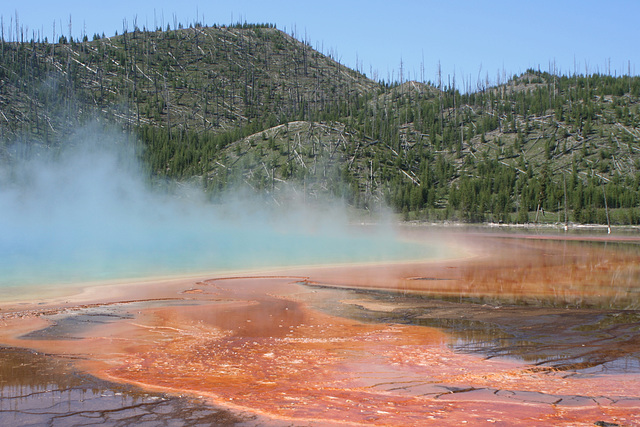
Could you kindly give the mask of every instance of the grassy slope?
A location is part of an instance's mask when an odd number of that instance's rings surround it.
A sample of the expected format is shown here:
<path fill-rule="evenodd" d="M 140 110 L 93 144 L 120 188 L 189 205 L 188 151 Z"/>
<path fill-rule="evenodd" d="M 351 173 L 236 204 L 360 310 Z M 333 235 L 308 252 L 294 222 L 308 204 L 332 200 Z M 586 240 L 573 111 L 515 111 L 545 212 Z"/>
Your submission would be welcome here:
<path fill-rule="evenodd" d="M 155 174 L 184 179 L 197 175 L 211 191 L 239 182 L 261 191 L 274 191 L 279 183 L 292 182 L 313 195 L 328 193 L 341 196 L 360 208 L 389 203 L 407 218 L 454 218 L 470 220 L 524 220 L 541 206 L 547 211 L 564 211 L 565 181 L 568 205 L 573 219 L 583 222 L 603 221 L 604 192 L 611 207 L 618 208 L 617 222 L 636 222 L 640 176 L 639 83 L 637 78 L 598 76 L 558 77 L 532 70 L 502 85 L 469 94 L 415 82 L 383 86 L 311 49 L 311 47 L 272 27 L 244 28 L 195 28 L 163 32 L 135 32 L 83 43 L 3 43 L 0 53 L 0 139 L 7 141 L 22 139 L 43 141 L 50 144 L 63 140 L 70 129 L 92 118 L 115 124 L 130 132 L 137 131 L 147 145 L 148 158 Z"/>

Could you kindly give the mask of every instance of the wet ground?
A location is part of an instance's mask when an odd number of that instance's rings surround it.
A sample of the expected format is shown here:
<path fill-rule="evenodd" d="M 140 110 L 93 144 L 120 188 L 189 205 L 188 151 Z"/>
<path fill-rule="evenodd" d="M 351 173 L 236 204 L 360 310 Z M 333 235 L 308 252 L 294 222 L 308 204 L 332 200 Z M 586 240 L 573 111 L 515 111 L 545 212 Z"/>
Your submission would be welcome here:
<path fill-rule="evenodd" d="M 423 425 L 426 421 L 442 425 L 640 425 L 640 314 L 638 297 L 640 260 L 637 241 L 571 241 L 549 238 L 468 235 L 458 241 L 474 256 L 432 263 L 290 269 L 281 275 L 209 278 L 188 282 L 165 294 L 145 299 L 2 312 L 0 342 L 34 349 L 30 351 L 4 348 L 0 354 L 0 424 L 90 424 L 94 420 L 113 425 L 141 421 L 156 425 L 228 424 L 253 425 L 319 425 L 336 424 Z"/>
<path fill-rule="evenodd" d="M 0 426 L 83 426 L 87 425 L 116 426 L 167 426 L 258 425 L 255 416 L 234 414 L 222 408 L 216 408 L 200 399 L 193 397 L 181 397 L 159 393 L 150 393 L 136 387 L 105 381 L 77 370 L 71 360 L 22 349 L 0 347 Z"/>

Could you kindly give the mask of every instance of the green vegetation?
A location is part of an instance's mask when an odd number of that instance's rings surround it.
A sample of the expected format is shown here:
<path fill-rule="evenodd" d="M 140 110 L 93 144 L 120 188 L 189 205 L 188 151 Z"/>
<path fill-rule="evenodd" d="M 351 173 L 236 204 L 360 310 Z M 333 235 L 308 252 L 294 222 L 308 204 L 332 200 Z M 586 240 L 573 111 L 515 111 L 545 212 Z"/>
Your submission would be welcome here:
<path fill-rule="evenodd" d="M 620 224 L 640 224 L 640 77 L 591 75 L 559 76 L 531 69 L 496 87 L 481 86 L 475 91 L 419 82 L 375 82 L 312 49 L 307 42 L 301 42 L 269 25 L 241 25 L 229 27 L 196 27 L 163 31 L 135 31 L 108 38 L 94 34 L 93 40 L 74 41 L 62 36 L 55 44 L 44 41 L 0 42 L 0 144 L 5 145 L 18 140 L 53 145 L 61 143 L 72 129 L 92 119 L 115 125 L 144 142 L 146 163 L 153 177 L 200 181 L 212 198 L 232 185 L 243 185 L 268 194 L 290 182 L 308 198 L 328 194 L 341 197 L 356 208 L 371 209 L 387 203 L 405 219 L 440 220 L 523 222 L 565 222 L 565 218 L 576 223 L 605 223 Z"/>

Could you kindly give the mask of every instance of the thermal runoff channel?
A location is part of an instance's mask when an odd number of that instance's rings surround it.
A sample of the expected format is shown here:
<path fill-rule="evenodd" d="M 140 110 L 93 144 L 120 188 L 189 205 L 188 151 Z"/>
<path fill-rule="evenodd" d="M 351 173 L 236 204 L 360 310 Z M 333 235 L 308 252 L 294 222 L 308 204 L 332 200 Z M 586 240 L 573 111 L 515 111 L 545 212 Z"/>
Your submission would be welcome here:
<path fill-rule="evenodd" d="M 175 183 L 161 185 L 150 183 L 137 159 L 136 147 L 120 134 L 110 134 L 95 126 L 81 130 L 60 148 L 48 148 L 37 145 L 15 144 L 7 148 L 2 159 L 0 202 L 0 285 L 5 288 L 130 277 L 243 269 L 261 267 L 329 263 L 393 261 L 434 256 L 434 248 L 428 245 L 399 241 L 389 227 L 351 227 L 344 207 L 338 203 L 313 203 L 312 207 L 301 201 L 275 204 L 270 196 L 237 195 L 225 197 L 223 202 L 208 202 L 203 192 L 185 184 Z"/>

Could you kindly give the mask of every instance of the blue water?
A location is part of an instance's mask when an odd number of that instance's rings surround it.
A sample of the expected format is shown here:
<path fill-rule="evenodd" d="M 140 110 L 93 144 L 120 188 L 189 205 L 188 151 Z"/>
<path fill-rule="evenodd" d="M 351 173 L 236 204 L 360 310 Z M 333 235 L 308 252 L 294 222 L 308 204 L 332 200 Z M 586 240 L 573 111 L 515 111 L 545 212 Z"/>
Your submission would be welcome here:
<path fill-rule="evenodd" d="M 16 146 L 7 148 L 5 158 L 0 157 L 0 289 L 17 291 L 31 287 L 101 280 L 299 265 L 353 262 L 379 262 L 434 257 L 435 246 L 399 241 L 389 228 L 352 228 L 346 210 L 340 203 L 315 200 L 311 206 L 284 193 L 258 196 L 236 191 L 217 204 L 209 203 L 199 190 L 180 184 L 170 190 L 153 188 L 135 160 L 135 150 L 118 134 L 109 134 L 97 127 L 82 130 L 61 150 Z"/>
<path fill-rule="evenodd" d="M 103 224 L 104 228 L 94 229 L 55 226 L 47 230 L 40 229 L 41 235 L 24 235 L 23 239 L 0 246 L 0 286 L 26 286 L 99 280 L 261 268 L 272 267 L 359 262 L 378 262 L 421 259 L 436 256 L 436 247 L 398 240 L 391 232 L 371 229 L 323 231 L 318 232 L 293 228 L 289 232 L 271 224 L 259 223 L 255 225 L 231 222 L 216 224 L 185 220 L 183 224 L 173 223 Z"/>

